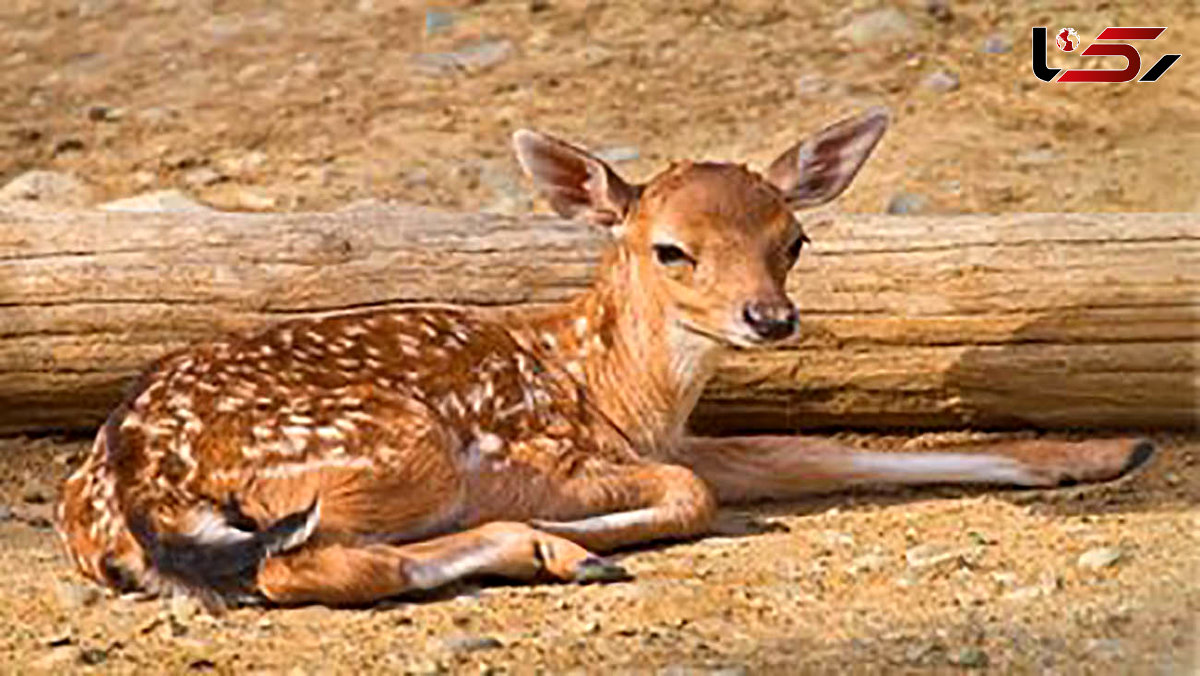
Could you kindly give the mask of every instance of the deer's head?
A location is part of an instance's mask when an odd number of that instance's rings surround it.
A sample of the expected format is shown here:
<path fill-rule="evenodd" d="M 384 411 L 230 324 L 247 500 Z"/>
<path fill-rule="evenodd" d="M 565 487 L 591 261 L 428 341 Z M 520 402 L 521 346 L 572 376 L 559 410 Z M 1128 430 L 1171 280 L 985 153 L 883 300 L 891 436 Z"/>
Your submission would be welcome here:
<path fill-rule="evenodd" d="M 563 217 L 580 217 L 611 230 L 617 243 L 619 265 L 628 266 L 636 288 L 650 294 L 668 320 L 684 330 L 725 345 L 752 346 L 783 340 L 796 333 L 799 314 L 785 292 L 785 280 L 807 239 L 793 211 L 826 203 L 844 192 L 871 152 L 887 127 L 887 113 L 875 108 L 862 115 L 833 124 L 786 150 L 762 175 L 732 163 L 678 162 L 643 185 L 628 184 L 607 164 L 582 149 L 542 134 L 521 129 L 513 137 L 519 161 L 551 206 Z"/>

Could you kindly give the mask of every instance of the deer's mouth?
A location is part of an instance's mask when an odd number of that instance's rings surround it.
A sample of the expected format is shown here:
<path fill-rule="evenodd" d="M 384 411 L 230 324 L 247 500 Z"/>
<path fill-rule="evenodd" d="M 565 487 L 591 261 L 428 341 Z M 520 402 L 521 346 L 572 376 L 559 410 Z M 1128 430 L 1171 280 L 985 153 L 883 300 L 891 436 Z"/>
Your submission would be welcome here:
<path fill-rule="evenodd" d="M 751 334 L 733 331 L 720 331 L 707 328 L 697 323 L 684 319 L 678 319 L 677 322 L 679 326 L 689 333 L 703 337 L 724 347 L 739 350 L 745 350 L 762 349 L 768 347 L 784 344 L 793 339 L 776 340 L 764 339 Z"/>

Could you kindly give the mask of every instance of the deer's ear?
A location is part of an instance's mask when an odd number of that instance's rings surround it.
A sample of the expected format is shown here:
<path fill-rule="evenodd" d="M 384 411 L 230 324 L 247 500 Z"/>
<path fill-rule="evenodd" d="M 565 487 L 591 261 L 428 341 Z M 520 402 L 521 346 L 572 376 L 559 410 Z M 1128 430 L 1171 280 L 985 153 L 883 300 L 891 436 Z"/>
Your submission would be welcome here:
<path fill-rule="evenodd" d="M 840 121 L 818 132 L 787 150 L 772 163 L 766 173 L 766 179 L 783 192 L 789 207 L 796 209 L 816 206 L 832 200 L 845 190 L 879 141 L 888 124 L 888 113 L 883 107 L 873 107 L 862 115 Z"/>
<path fill-rule="evenodd" d="M 582 217 L 594 223 L 607 226 L 620 225 L 638 198 L 639 189 L 627 183 L 605 163 L 584 150 L 549 136 L 528 130 L 519 130 L 513 136 L 515 152 L 523 169 L 532 179 L 538 191 L 561 216 L 569 218 Z"/>

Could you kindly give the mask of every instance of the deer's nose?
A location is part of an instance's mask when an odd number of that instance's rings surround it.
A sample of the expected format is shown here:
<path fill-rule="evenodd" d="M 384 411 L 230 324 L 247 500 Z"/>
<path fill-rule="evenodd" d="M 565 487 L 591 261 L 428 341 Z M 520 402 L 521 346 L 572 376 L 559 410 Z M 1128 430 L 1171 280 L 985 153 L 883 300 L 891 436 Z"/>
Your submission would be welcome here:
<path fill-rule="evenodd" d="M 747 325 L 762 339 L 775 341 L 790 337 L 795 333 L 798 323 L 798 312 L 794 306 L 789 303 L 782 304 L 778 303 L 753 302 L 746 305 L 743 311 L 743 318 Z"/>

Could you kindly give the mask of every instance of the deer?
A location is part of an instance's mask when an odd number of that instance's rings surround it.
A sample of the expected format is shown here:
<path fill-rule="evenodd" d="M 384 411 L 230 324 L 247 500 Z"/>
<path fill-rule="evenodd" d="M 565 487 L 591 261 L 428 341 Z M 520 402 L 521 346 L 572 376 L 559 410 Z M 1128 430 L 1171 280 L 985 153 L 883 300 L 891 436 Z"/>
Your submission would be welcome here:
<path fill-rule="evenodd" d="M 799 335 L 799 313 L 784 285 L 808 238 L 797 213 L 829 202 L 845 191 L 884 135 L 890 112 L 874 107 L 823 128 L 789 147 L 761 173 L 739 163 L 677 161 L 643 184 L 630 183 L 589 151 L 545 134 L 521 129 L 512 136 L 517 160 L 543 199 L 562 217 L 586 221 L 610 235 L 593 284 L 580 296 L 550 307 L 525 308 L 411 304 L 296 319 L 167 354 L 144 371 L 103 424 L 81 466 L 64 483 L 55 526 L 80 573 L 117 593 L 190 593 L 216 607 L 241 603 L 363 605 L 480 576 L 518 581 L 607 582 L 630 578 L 611 553 L 633 545 L 703 537 L 713 531 L 719 505 L 790 499 L 865 484 L 954 483 L 1035 487 L 1114 480 L 1145 464 L 1156 449 L 1148 439 L 1008 440 L 969 450 L 896 452 L 866 451 L 807 435 L 696 437 L 687 432 L 687 420 L 723 354 L 781 344 Z"/>

